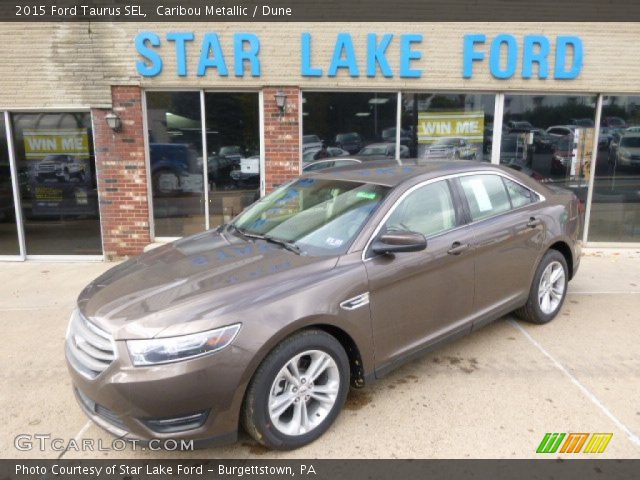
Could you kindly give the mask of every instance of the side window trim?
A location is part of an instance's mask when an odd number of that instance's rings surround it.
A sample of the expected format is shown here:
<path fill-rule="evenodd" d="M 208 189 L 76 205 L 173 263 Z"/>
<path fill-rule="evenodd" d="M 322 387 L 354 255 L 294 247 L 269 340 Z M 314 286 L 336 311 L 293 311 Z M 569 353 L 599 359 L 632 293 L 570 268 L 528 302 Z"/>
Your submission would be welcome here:
<path fill-rule="evenodd" d="M 406 191 L 396 200 L 378 223 L 373 232 L 369 237 L 362 251 L 361 260 L 366 261 L 374 257 L 369 256 L 371 245 L 374 240 L 379 234 L 384 224 L 403 199 L 412 191 L 426 185 L 440 181 L 451 181 L 454 186 L 462 205 L 465 214 L 464 223 L 446 231 L 438 234 L 448 233 L 460 228 L 493 219 L 501 215 L 507 214 L 533 204 L 541 203 L 546 201 L 546 197 L 537 191 L 530 188 L 518 180 L 503 172 L 497 172 L 494 170 L 480 170 L 478 171 L 452 174 L 438 178 L 426 180 L 411 187 Z M 495 175 L 506 178 L 530 190 L 535 196 L 535 200 L 530 204 L 475 221 L 472 220 L 469 207 L 464 192 L 460 183 L 460 178 L 466 176 L 484 174 Z M 456 199 L 454 196 L 454 205 Z M 428 238 L 435 237 L 435 235 Z"/>

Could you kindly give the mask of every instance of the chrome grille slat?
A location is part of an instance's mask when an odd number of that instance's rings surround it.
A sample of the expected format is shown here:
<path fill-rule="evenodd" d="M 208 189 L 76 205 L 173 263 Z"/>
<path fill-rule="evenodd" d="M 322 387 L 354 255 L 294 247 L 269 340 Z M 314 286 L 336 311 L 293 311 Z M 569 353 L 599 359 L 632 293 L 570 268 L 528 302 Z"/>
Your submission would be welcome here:
<path fill-rule="evenodd" d="M 94 378 L 108 368 L 115 358 L 115 352 L 111 338 L 108 334 L 86 320 L 78 310 L 73 312 L 70 322 L 69 331 L 67 339 L 67 350 L 70 361 L 74 367 L 86 376 L 90 378 Z"/>
<path fill-rule="evenodd" d="M 88 355 L 98 360 L 111 363 L 114 359 L 114 356 L 112 352 L 97 348 L 90 344 L 85 342 L 81 342 L 77 341 L 77 347 L 82 350 Z"/>

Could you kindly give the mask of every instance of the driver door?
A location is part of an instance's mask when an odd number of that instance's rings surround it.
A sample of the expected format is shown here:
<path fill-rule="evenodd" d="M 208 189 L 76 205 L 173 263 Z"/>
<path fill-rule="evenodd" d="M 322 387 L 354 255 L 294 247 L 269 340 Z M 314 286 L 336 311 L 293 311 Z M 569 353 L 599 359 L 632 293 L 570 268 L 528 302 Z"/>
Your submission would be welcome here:
<path fill-rule="evenodd" d="M 422 233 L 427 239 L 427 248 L 422 251 L 383 255 L 366 252 L 365 265 L 368 277 L 375 352 L 376 371 L 392 366 L 396 361 L 450 334 L 470 330 L 474 291 L 474 257 L 472 244 L 473 238 L 469 228 L 461 225 L 462 214 L 454 201 L 453 188 L 446 179 L 417 187 L 398 203 L 378 235 L 391 230 L 406 230 Z"/>

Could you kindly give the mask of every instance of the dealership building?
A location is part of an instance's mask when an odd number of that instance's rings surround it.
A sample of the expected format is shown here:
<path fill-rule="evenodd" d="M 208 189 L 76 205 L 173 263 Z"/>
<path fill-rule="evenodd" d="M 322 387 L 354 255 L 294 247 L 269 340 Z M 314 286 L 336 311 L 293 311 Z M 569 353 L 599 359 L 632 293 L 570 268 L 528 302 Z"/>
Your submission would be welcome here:
<path fill-rule="evenodd" d="M 112 259 L 141 253 L 145 247 L 203 231 L 228 221 L 254 200 L 301 174 L 304 167 L 322 156 L 374 158 L 425 163 L 444 158 L 504 164 L 542 181 L 571 188 L 582 202 L 583 239 L 588 246 L 640 246 L 640 65 L 637 52 L 640 30 L 637 23 L 302 23 L 116 23 L 101 22 L 11 23 L 0 23 L 0 260 L 43 259 Z"/>

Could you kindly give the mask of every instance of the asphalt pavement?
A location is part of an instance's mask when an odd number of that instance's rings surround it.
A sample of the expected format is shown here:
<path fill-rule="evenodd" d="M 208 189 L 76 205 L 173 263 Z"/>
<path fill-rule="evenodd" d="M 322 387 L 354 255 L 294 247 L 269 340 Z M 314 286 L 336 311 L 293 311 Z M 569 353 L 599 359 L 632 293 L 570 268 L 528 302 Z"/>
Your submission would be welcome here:
<path fill-rule="evenodd" d="M 15 436 L 39 434 L 61 439 L 61 444 L 89 439 L 95 447 L 111 447 L 112 437 L 87 420 L 74 400 L 64 361 L 63 344 L 68 318 L 80 289 L 114 263 L 0 263 L 0 327 L 4 344 L 0 354 L 0 458 L 326 458 L 535 458 L 536 449 L 546 432 L 577 432 L 614 433 L 601 458 L 640 458 L 640 249 L 610 250 L 589 249 L 585 254 L 579 273 L 570 284 L 568 297 L 559 317 L 545 327 L 527 324 L 508 316 L 471 335 L 404 366 L 363 390 L 351 391 L 344 411 L 326 434 L 310 446 L 291 452 L 269 452 L 242 433 L 237 444 L 188 452 L 138 450 L 62 451 L 50 448 L 40 451 L 36 441 L 30 451 L 17 450 L 14 443 Z M 567 458 L 569 454 L 554 455 Z"/>

